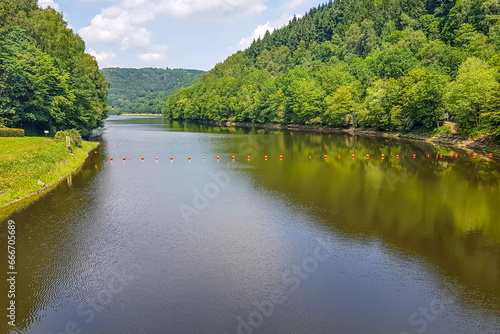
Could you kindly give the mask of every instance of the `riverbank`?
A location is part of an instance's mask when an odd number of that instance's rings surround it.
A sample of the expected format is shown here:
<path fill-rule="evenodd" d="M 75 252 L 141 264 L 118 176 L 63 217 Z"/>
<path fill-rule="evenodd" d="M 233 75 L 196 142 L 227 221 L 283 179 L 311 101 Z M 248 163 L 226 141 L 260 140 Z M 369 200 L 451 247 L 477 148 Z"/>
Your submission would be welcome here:
<path fill-rule="evenodd" d="M 480 138 L 474 139 L 462 137 L 456 134 L 448 135 L 435 134 L 417 131 L 411 132 L 384 132 L 371 129 L 355 128 L 348 129 L 342 128 L 334 128 L 305 125 L 297 125 L 291 124 L 287 125 L 273 124 L 260 124 L 236 122 L 209 121 L 189 120 L 183 120 L 187 122 L 204 124 L 228 127 L 235 127 L 258 128 L 274 130 L 282 130 L 327 133 L 344 133 L 353 135 L 356 134 L 372 136 L 379 136 L 388 138 L 416 140 L 430 143 L 437 146 L 442 146 L 453 147 L 471 151 L 486 155 L 492 153 L 500 153 L 500 143 L 492 141 L 487 138 Z"/>
<path fill-rule="evenodd" d="M 80 167 L 88 156 L 89 152 L 97 147 L 98 143 L 83 141 L 81 147 L 73 149 L 73 153 L 69 152 L 64 142 L 56 141 L 50 138 L 40 137 L 26 137 L 22 138 L 0 138 L 0 209 L 29 197 L 46 191 L 65 177 Z"/>

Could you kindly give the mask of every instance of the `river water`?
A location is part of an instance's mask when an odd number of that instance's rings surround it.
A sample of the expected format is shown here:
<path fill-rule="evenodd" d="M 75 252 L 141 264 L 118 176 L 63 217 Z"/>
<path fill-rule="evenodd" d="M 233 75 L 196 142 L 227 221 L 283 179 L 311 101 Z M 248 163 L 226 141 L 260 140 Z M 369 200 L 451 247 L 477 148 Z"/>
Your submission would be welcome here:
<path fill-rule="evenodd" d="M 219 127 L 172 122 L 159 117 L 112 117 L 107 120 L 103 143 L 79 172 L 31 205 L 0 211 L 2 259 L 4 276 L 7 272 L 7 220 L 16 222 L 16 329 L 8 325 L 3 311 L 0 333 L 334 333 L 500 333 L 500 167 L 498 161 L 472 157 L 468 152 L 439 149 L 424 143 L 340 134 L 321 134 Z M 3 292 L 0 298 L 2 311 L 7 308 L 10 298 Z M 8 291 L 7 280 L 1 280 L 2 291 Z"/>

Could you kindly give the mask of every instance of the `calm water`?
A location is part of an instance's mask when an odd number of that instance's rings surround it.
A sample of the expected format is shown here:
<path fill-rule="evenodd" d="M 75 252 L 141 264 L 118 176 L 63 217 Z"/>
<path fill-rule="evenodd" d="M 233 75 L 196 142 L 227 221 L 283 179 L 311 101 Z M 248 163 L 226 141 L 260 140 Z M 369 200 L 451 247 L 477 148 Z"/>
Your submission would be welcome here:
<path fill-rule="evenodd" d="M 14 213 L 0 212 L 2 254 L 6 254 L 7 220 L 17 222 L 17 329 L 11 330 L 2 311 L 1 333 L 256 333 L 500 333 L 500 163 L 473 158 L 464 153 L 436 149 L 426 144 L 377 138 L 220 128 L 179 123 L 149 117 L 112 117 L 107 121 L 104 142 L 80 172 L 34 203 Z M 8 299 L 2 291 L 1 309 L 6 310 Z M 1 280 L 1 291 L 8 290 L 6 280 Z M 1 269 L 7 273 L 6 255 Z"/>

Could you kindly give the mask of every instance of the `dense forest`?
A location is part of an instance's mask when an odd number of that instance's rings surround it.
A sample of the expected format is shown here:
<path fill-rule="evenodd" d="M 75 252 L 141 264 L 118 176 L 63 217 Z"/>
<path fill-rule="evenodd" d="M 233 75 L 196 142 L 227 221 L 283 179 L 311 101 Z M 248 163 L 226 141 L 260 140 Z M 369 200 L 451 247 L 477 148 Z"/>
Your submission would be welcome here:
<path fill-rule="evenodd" d="M 17 127 L 25 129 L 32 133 L 39 133 L 44 130 L 54 131 L 74 128 L 80 130 L 83 135 L 88 135 L 94 129 L 102 125 L 107 111 L 107 84 L 104 75 L 100 74 L 96 60 L 84 52 L 85 46 L 83 40 L 68 27 L 61 14 L 52 9 L 40 9 L 37 5 L 37 1 L 29 0 L 0 0 L 0 124 L 10 127 Z"/>
<path fill-rule="evenodd" d="M 285 26 L 256 40 L 247 50 L 238 52 L 203 75 L 193 87 L 180 90 L 169 98 L 164 109 L 165 116 L 178 119 L 186 119 L 288 124 L 307 124 L 319 126 L 342 127 L 356 126 L 383 130 L 411 131 L 419 129 L 445 133 L 451 129 L 441 126 L 447 120 L 456 122 L 458 131 L 467 136 L 500 136 L 500 1 L 493 0 L 335 0 L 312 9 L 301 18 L 294 18 Z"/>
<path fill-rule="evenodd" d="M 161 114 L 163 106 L 167 98 L 180 88 L 190 84 L 203 73 L 203 71 L 193 70 L 144 68 L 140 69 L 116 68 L 108 68 L 100 70 L 110 84 L 109 93 L 108 97 L 111 114 L 134 113 L 156 113 Z"/>

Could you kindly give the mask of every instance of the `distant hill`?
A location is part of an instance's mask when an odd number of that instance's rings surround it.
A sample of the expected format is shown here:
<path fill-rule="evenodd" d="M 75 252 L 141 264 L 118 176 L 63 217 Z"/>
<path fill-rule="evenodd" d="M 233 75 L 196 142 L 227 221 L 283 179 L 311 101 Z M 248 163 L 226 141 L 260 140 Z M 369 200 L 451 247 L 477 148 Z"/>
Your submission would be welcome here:
<path fill-rule="evenodd" d="M 106 68 L 99 71 L 105 76 L 110 85 L 108 98 L 111 109 L 110 114 L 135 113 L 156 113 L 160 114 L 167 98 L 181 87 L 185 87 L 189 85 L 204 72 L 196 70 L 145 68 L 141 69 L 123 68 Z"/>

